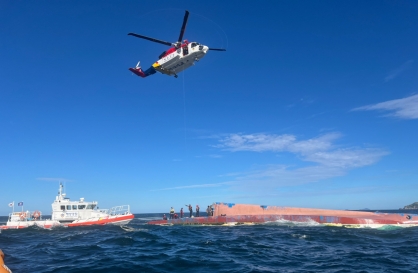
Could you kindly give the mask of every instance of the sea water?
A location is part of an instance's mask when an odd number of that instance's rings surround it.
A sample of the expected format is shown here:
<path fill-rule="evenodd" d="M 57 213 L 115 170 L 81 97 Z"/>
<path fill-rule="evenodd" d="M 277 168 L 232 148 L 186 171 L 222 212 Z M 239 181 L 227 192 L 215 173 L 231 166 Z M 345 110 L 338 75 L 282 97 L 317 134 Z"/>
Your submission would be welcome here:
<path fill-rule="evenodd" d="M 89 272 L 279 272 L 418 272 L 418 227 L 402 228 L 349 228 L 324 226 L 313 223 L 295 223 L 283 221 L 258 225 L 226 226 L 154 226 L 145 224 L 150 220 L 161 219 L 162 214 L 137 214 L 135 219 L 125 227 L 108 225 L 83 227 L 43 229 L 35 227 L 18 230 L 2 230 L 0 236 L 0 247 L 6 255 L 5 262 L 14 273 L 27 272 L 58 272 L 62 273 Z M 4 224 L 8 218 L 0 216 L 0 224 Z"/>

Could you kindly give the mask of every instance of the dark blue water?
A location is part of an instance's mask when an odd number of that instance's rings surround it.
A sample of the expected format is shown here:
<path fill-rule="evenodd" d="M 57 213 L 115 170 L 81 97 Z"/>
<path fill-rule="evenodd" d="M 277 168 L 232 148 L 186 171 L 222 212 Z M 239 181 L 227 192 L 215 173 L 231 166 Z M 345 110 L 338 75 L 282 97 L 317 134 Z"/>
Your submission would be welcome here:
<path fill-rule="evenodd" d="M 286 222 L 247 226 L 150 226 L 145 223 L 153 219 L 162 219 L 160 214 L 139 214 L 125 229 L 115 226 L 100 226 L 69 228 L 57 228 L 50 230 L 31 228 L 19 230 L 3 230 L 0 235 L 0 248 L 6 253 L 6 263 L 13 272 L 135 272 L 324 272 L 418 272 L 418 227 L 409 228 L 373 229 L 357 229 L 321 226 L 313 224 L 301 224 Z M 3 223 L 8 219 L 0 216 L 0 222 Z"/>

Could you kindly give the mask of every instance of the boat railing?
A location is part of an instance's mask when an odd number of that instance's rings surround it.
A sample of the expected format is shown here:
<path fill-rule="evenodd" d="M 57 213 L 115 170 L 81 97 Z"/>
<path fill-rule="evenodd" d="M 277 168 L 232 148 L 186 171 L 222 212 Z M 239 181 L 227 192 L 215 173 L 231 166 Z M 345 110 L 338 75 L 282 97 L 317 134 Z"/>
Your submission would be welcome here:
<path fill-rule="evenodd" d="M 104 214 L 108 214 L 109 210 L 110 209 L 97 209 L 97 212 L 104 213 Z"/>
<path fill-rule="evenodd" d="M 19 212 L 15 212 L 9 213 L 9 217 L 8 221 L 18 221 L 22 222 L 23 221 L 27 221 L 42 220 L 42 213 L 39 211 L 31 211 L 33 212 L 27 211 L 21 211 Z"/>
<path fill-rule="evenodd" d="M 128 205 L 123 205 L 119 206 L 116 206 L 109 209 L 109 215 L 113 216 L 118 215 L 125 215 L 130 214 L 130 206 Z"/>

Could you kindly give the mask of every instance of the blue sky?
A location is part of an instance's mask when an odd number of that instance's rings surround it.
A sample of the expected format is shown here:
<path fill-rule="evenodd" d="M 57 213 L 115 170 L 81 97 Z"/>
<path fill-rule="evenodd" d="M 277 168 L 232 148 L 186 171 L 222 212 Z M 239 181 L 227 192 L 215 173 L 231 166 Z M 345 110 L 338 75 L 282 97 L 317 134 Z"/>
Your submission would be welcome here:
<path fill-rule="evenodd" d="M 418 200 L 417 130 L 418 114 L 418 19 L 418 3 L 414 1 L 218 1 L 212 2 L 194 1 L 1 1 L 0 6 L 0 176 L 0 216 L 9 213 L 8 202 L 24 201 L 25 209 L 39 209 L 47 214 L 58 189 L 58 181 L 65 182 L 68 196 L 73 199 L 97 200 L 102 208 L 129 203 L 133 212 L 165 212 L 173 205 L 177 210 L 186 204 L 205 206 L 217 201 L 285 206 L 343 209 L 376 209 L 399 208 Z M 198 63 L 175 78 L 160 74 L 141 79 L 127 70 L 140 61 L 143 68 L 149 67 L 166 46 L 128 36 L 129 31 L 173 42 L 177 39 L 185 8 L 191 12 L 184 38 L 217 48 L 227 48 L 226 52 L 210 52 Z"/>

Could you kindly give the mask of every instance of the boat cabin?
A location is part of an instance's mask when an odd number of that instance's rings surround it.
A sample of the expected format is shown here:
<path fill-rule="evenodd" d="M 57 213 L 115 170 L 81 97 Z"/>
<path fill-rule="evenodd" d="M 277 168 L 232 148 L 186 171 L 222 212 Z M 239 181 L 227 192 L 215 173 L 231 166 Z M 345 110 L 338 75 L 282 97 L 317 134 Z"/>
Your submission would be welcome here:
<path fill-rule="evenodd" d="M 62 223 L 71 222 L 75 220 L 86 219 L 96 216 L 96 214 L 102 214 L 105 210 L 98 210 L 98 201 L 88 202 L 83 199 L 85 198 L 81 198 L 77 201 L 71 201 L 69 197 L 66 197 L 66 193 L 63 193 L 63 186 L 61 182 L 58 194 L 52 204 L 52 220 L 56 220 Z"/>

